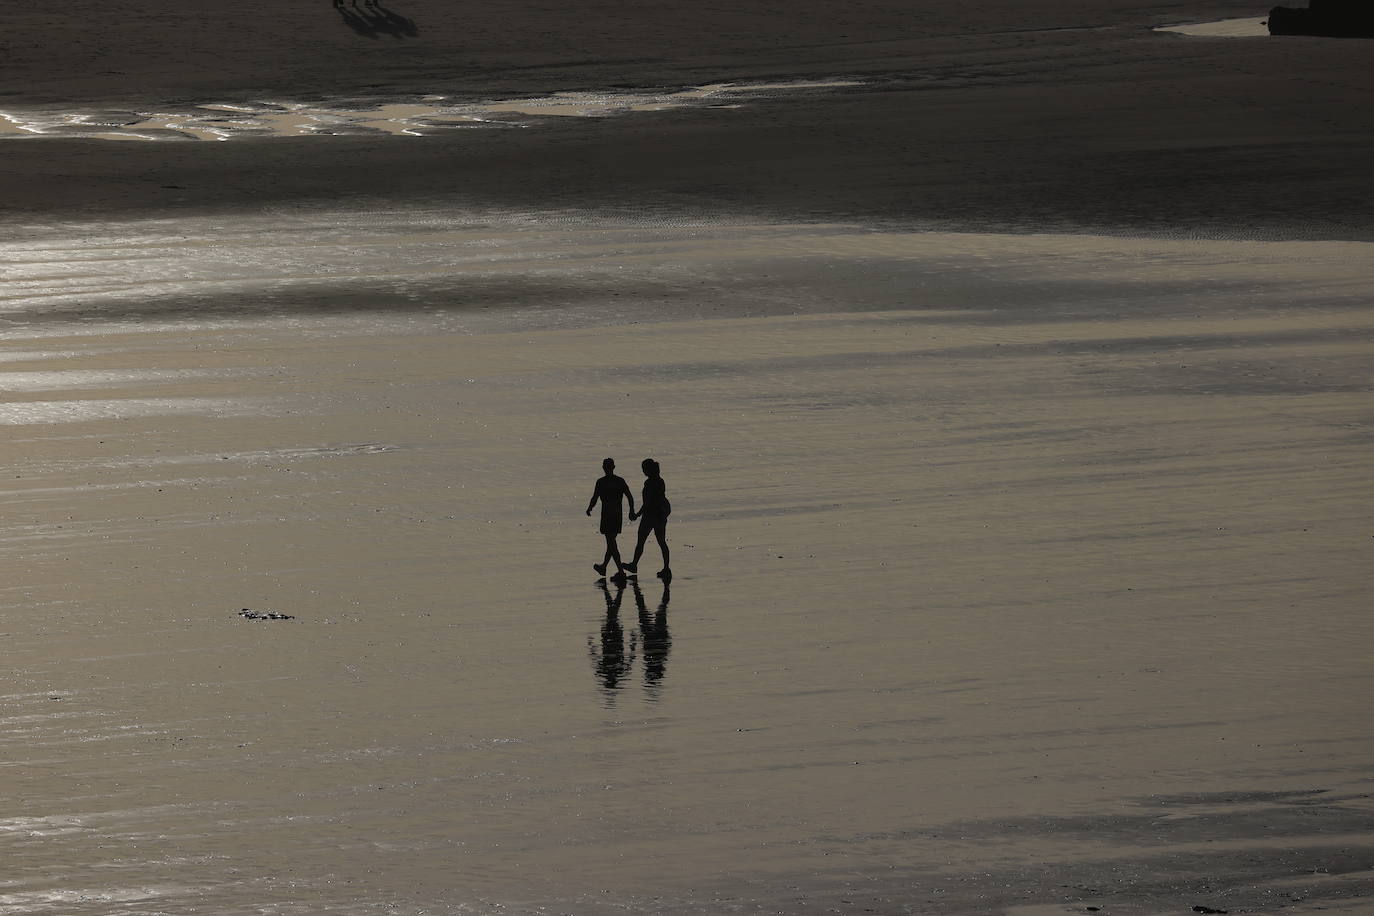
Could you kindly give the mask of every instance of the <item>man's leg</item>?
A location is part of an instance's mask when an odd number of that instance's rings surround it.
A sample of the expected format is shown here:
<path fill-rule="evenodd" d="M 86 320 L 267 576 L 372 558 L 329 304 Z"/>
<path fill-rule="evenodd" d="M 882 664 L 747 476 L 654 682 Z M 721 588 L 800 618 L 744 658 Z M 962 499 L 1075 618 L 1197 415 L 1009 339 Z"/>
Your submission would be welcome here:
<path fill-rule="evenodd" d="M 594 564 L 593 569 L 600 575 L 605 575 L 607 565 L 612 556 L 615 551 L 614 536 L 607 534 L 602 534 L 606 541 L 606 550 L 601 564 Z"/>

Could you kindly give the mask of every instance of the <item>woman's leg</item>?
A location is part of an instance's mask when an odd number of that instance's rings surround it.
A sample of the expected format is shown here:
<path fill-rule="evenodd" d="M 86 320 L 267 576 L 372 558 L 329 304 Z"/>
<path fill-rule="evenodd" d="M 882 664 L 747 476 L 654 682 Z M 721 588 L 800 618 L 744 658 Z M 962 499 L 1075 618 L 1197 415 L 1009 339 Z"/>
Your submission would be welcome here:
<path fill-rule="evenodd" d="M 666 521 L 654 526 L 654 533 L 662 554 L 663 560 L 663 571 L 666 572 L 670 569 L 669 552 L 669 548 L 666 539 Z"/>
<path fill-rule="evenodd" d="M 641 515 L 641 521 L 638 531 L 636 547 L 632 561 L 626 567 L 632 572 L 637 572 L 637 565 L 643 553 L 647 539 L 651 530 L 651 526 L 647 524 L 645 519 Z"/>

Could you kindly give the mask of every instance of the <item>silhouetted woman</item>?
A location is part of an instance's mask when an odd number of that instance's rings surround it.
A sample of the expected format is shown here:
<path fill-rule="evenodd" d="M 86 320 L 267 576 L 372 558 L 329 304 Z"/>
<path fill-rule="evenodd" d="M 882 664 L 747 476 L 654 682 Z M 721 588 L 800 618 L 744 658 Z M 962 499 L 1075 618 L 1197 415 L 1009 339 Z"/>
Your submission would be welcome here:
<path fill-rule="evenodd" d="M 603 462 L 604 476 L 597 481 L 593 495 L 586 510 L 588 517 L 599 501 L 601 505 L 600 531 L 606 539 L 606 551 L 602 563 L 593 565 L 594 570 L 604 577 L 610 559 L 614 559 L 617 566 L 617 575 L 623 575 L 624 568 L 619 553 L 616 539 L 622 528 L 622 498 L 629 499 L 631 521 L 636 517 L 633 496 L 625 481 L 613 473 L 615 464 L 612 458 L 606 458 Z"/>
<path fill-rule="evenodd" d="M 666 524 L 671 511 L 671 506 L 666 496 L 666 485 L 660 475 L 660 466 L 654 459 L 646 458 L 641 465 L 646 477 L 642 492 L 642 501 L 637 542 L 633 560 L 624 566 L 625 571 L 637 574 L 637 567 L 649 534 L 653 533 L 659 545 L 663 559 L 663 568 L 656 574 L 667 581 L 672 576 L 669 560 L 669 550 L 666 540 Z M 636 519 L 632 503 L 630 517 L 631 521 Z"/>

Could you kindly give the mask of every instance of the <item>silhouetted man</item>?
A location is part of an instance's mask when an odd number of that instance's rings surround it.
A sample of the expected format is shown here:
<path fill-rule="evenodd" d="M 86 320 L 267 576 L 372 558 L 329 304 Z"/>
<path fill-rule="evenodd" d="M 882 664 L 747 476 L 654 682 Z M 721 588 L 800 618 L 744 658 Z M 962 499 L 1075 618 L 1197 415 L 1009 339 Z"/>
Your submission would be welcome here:
<path fill-rule="evenodd" d="M 606 539 L 606 552 L 601 564 L 594 564 L 593 569 L 601 576 L 605 575 L 608 563 L 612 558 L 617 563 L 617 577 L 624 577 L 624 569 L 618 549 L 616 539 L 622 528 L 622 497 L 629 500 L 630 516 L 632 520 L 636 517 L 634 498 L 625 481 L 613 473 L 615 466 L 613 459 L 607 457 L 603 462 L 604 476 L 596 482 L 594 493 L 585 512 L 589 517 L 599 501 L 601 505 L 600 531 Z"/>
<path fill-rule="evenodd" d="M 659 464 L 653 458 L 645 458 L 641 465 L 646 477 L 642 492 L 642 503 L 636 548 L 632 561 L 622 568 L 635 575 L 648 537 L 651 531 L 655 536 L 663 557 L 663 567 L 656 575 L 668 582 L 672 576 L 669 560 L 669 550 L 666 540 L 666 524 L 672 508 L 666 496 L 666 485 L 661 477 Z M 631 499 L 630 521 L 635 520 L 636 516 Z"/>

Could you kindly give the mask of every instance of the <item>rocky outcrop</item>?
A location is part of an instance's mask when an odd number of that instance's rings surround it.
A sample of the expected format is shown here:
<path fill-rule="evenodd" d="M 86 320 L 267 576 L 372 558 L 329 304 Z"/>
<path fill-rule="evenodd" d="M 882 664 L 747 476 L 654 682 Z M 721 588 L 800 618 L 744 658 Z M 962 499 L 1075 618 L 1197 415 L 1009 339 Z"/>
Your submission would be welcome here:
<path fill-rule="evenodd" d="M 1336 37 L 1374 37 L 1374 3 L 1369 0 L 1311 0 L 1307 8 L 1274 7 L 1269 13 L 1268 26 L 1271 35 L 1302 35 Z"/>

